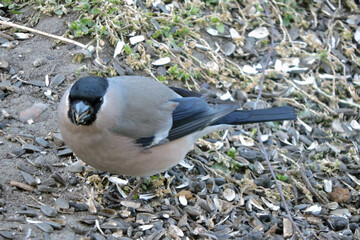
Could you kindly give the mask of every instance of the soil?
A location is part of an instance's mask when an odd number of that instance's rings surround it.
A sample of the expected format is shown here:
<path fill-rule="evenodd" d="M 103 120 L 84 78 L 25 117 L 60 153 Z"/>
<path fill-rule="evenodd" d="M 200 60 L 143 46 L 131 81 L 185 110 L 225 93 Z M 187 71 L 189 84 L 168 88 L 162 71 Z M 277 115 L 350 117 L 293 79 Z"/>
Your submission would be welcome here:
<path fill-rule="evenodd" d="M 6 211 L 0 217 L 0 230 L 9 229 L 17 229 L 16 239 L 24 239 L 30 228 L 32 239 L 43 239 L 43 232 L 32 224 L 28 223 L 23 216 L 19 216 L 16 212 L 24 209 L 31 205 L 39 205 L 32 198 L 37 198 L 36 193 L 29 199 L 29 192 L 19 190 L 9 185 L 10 181 L 24 182 L 17 166 L 21 164 L 29 166 L 38 156 L 43 155 L 49 163 L 63 162 L 54 152 L 57 147 L 52 141 L 48 141 L 49 147 L 43 148 L 41 153 L 26 153 L 20 157 L 15 157 L 22 149 L 21 143 L 16 139 L 30 136 L 30 142 L 37 137 L 47 138 L 55 132 L 59 132 L 57 111 L 59 100 L 63 92 L 73 81 L 79 77 L 78 72 L 79 68 L 90 65 L 90 60 L 86 60 L 79 64 L 72 61 L 73 57 L 72 52 L 75 47 L 68 44 L 58 44 L 53 39 L 36 34 L 32 38 L 19 41 L 18 45 L 12 49 L 1 48 L 0 57 L 8 62 L 11 70 L 17 72 L 18 78 L 24 81 L 21 86 L 0 102 L 0 109 L 10 114 L 9 120 L 0 137 L 0 184 L 2 188 L 0 192 L 0 198 L 4 199 Z M 53 34 L 62 35 L 68 28 L 65 22 L 67 18 L 62 18 L 43 16 L 35 28 Z M 31 107 L 35 103 L 44 103 L 48 105 L 47 109 L 41 114 L 45 117 L 32 124 L 25 123 L 19 120 L 20 113 Z M 74 239 L 75 233 L 70 229 L 71 223 L 77 220 L 82 214 L 70 215 L 66 217 L 67 225 L 62 231 L 52 233 L 51 239 Z M 48 76 L 50 80 L 59 73 L 64 74 L 65 80 L 59 87 L 38 87 L 24 82 L 40 82 L 45 83 L 45 77 Z M 41 202 L 52 206 L 55 198 L 50 194 L 42 194 Z M 37 170 L 38 177 L 42 180 L 48 179 L 52 172 Z M 43 93 L 50 89 L 53 93 L 54 100 L 47 98 Z M 36 61 L 42 62 L 41 66 L 33 66 Z"/>

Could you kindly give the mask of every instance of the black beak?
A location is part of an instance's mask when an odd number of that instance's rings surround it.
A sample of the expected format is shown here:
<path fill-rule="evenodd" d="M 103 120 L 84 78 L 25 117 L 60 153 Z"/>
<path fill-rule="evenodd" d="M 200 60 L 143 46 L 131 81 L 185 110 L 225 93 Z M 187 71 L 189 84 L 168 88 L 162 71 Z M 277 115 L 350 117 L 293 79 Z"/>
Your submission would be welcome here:
<path fill-rule="evenodd" d="M 81 101 L 80 101 L 75 104 L 74 105 L 72 109 L 72 114 L 73 122 L 78 125 L 85 125 L 87 120 L 89 119 L 91 115 L 90 106 Z"/>

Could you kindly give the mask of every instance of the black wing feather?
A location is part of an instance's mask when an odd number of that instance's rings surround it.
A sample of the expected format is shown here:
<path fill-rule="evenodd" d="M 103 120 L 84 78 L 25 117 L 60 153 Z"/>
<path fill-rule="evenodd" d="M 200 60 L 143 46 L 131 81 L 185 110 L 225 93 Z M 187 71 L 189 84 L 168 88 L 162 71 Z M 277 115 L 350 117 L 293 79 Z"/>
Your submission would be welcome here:
<path fill-rule="evenodd" d="M 168 139 L 171 141 L 175 140 L 179 138 L 200 130 L 210 125 L 229 113 L 234 111 L 238 106 L 235 104 L 224 104 L 216 106 L 209 106 L 207 102 L 204 99 L 195 97 L 187 97 L 185 98 L 174 99 L 170 101 L 178 102 L 179 104 L 174 111 L 172 115 L 173 119 L 173 123 L 172 127 L 169 132 Z"/>
<path fill-rule="evenodd" d="M 178 94 L 183 97 L 196 97 L 200 98 L 203 96 L 200 93 L 184 89 L 176 87 L 170 87 L 172 90 Z"/>

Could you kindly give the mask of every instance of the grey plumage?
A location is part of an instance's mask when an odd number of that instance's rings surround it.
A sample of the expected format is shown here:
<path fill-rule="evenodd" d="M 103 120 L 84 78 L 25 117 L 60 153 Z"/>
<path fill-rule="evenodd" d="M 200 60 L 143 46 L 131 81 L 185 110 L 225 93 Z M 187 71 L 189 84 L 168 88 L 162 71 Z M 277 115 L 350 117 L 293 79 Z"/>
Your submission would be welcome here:
<path fill-rule="evenodd" d="M 193 143 L 201 136 L 228 127 L 231 123 L 240 124 L 253 121 L 256 116 L 256 122 L 291 119 L 297 118 L 292 107 L 276 109 L 284 114 L 280 117 L 272 114 L 271 109 L 267 110 L 267 117 L 262 119 L 260 110 L 253 112 L 247 111 L 244 118 L 240 111 L 236 111 L 237 104 L 231 103 L 226 103 L 214 106 L 208 104 L 197 94 L 192 94 L 186 90 L 172 89 L 147 77 L 132 76 L 108 78 L 89 77 L 82 78 L 66 91 L 61 101 L 59 110 L 60 118 L 60 130 L 65 142 L 79 158 L 97 168 L 119 174 L 135 176 L 150 176 L 166 170 L 175 165 L 183 159 Z"/>

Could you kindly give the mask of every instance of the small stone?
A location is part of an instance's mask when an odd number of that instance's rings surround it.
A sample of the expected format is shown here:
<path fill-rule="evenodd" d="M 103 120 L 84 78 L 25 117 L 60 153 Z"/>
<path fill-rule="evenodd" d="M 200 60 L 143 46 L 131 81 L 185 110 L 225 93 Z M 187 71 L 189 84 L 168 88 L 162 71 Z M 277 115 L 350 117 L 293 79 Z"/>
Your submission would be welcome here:
<path fill-rule="evenodd" d="M 88 205 L 81 203 L 69 202 L 69 205 L 70 207 L 74 207 L 75 212 L 84 211 L 88 211 L 89 208 Z"/>
<path fill-rule="evenodd" d="M 66 201 L 66 200 L 62 198 L 58 198 L 55 202 L 55 206 L 60 209 L 69 209 L 70 207 L 68 201 Z"/>
<path fill-rule="evenodd" d="M 49 179 L 44 180 L 42 183 L 43 186 L 54 187 L 58 184 L 56 183 L 55 179 L 51 178 L 47 178 Z"/>
<path fill-rule="evenodd" d="M 85 167 L 84 165 L 76 164 L 72 164 L 70 165 L 66 168 L 69 172 L 76 173 L 81 173 L 85 171 Z"/>
<path fill-rule="evenodd" d="M 4 199 L 0 198 L 0 207 L 3 207 L 5 204 L 6 203 Z"/>
<path fill-rule="evenodd" d="M 36 186 L 37 184 L 37 182 L 35 178 L 29 174 L 25 172 L 21 171 L 21 174 L 26 183 L 32 186 Z"/>
<path fill-rule="evenodd" d="M 6 60 L 2 58 L 1 60 L 0 58 L 0 69 L 4 70 L 8 70 L 9 68 L 9 64 L 7 60 L 6 62 Z"/>
<path fill-rule="evenodd" d="M 51 217 L 55 217 L 57 214 L 58 213 L 56 209 L 50 206 L 43 205 L 45 206 L 41 206 L 40 209 L 46 216 Z"/>
<path fill-rule="evenodd" d="M 156 70 L 156 74 L 159 76 L 166 76 L 167 72 L 166 68 L 162 66 L 158 67 Z"/>
<path fill-rule="evenodd" d="M 53 136 L 53 141 L 54 141 L 56 145 L 61 146 L 64 144 L 63 138 L 62 137 L 60 133 L 55 133 Z"/>
<path fill-rule="evenodd" d="M 36 226 L 43 231 L 47 233 L 50 233 L 54 231 L 53 227 L 50 225 L 46 223 L 35 223 Z"/>
<path fill-rule="evenodd" d="M 356 229 L 360 230 L 360 228 L 359 224 L 355 223 L 350 223 L 349 225 L 349 229 L 353 232 L 355 232 Z"/>
<path fill-rule="evenodd" d="M 191 216 L 200 216 L 201 212 L 202 212 L 200 208 L 201 207 L 195 206 L 187 206 L 183 209 Z"/>
<path fill-rule="evenodd" d="M 183 196 L 188 200 L 192 198 L 192 194 L 191 191 L 185 190 L 180 191 L 178 194 L 177 192 L 177 197 Z"/>
<path fill-rule="evenodd" d="M 138 208 L 141 206 L 141 203 L 136 202 L 132 201 L 124 200 L 119 202 L 121 203 L 120 204 L 126 207 L 137 209 Z"/>
<path fill-rule="evenodd" d="M 271 179 L 269 175 L 261 175 L 259 178 L 254 180 L 254 182 L 257 186 L 261 186 L 267 188 L 271 188 L 272 184 L 273 184 Z"/>
<path fill-rule="evenodd" d="M 183 232 L 178 226 L 172 225 L 171 225 L 168 230 L 168 231 L 170 234 L 174 234 L 176 236 L 180 237 L 184 237 L 184 233 Z"/>
<path fill-rule="evenodd" d="M 331 193 L 330 192 L 330 197 L 331 201 L 338 202 L 338 203 L 342 203 L 347 202 L 350 198 L 350 191 L 348 189 L 340 187 L 335 187 Z"/>
<path fill-rule="evenodd" d="M 21 215 L 24 215 L 28 217 L 37 217 L 38 215 L 37 211 L 33 210 L 24 210 L 16 212 Z"/>
<path fill-rule="evenodd" d="M 64 74 L 60 73 L 56 75 L 51 81 L 50 86 L 59 86 L 65 79 L 65 78 Z"/>
<path fill-rule="evenodd" d="M 348 224 L 349 224 L 349 220 L 347 218 L 339 217 L 331 217 L 328 221 L 329 227 L 336 231 L 339 231 L 344 229 L 347 228 Z"/>
<path fill-rule="evenodd" d="M 75 176 L 72 176 L 69 180 L 69 184 L 72 186 L 76 186 L 79 182 L 79 178 Z"/>
<path fill-rule="evenodd" d="M 233 42 L 229 42 L 227 43 L 222 47 L 224 52 L 226 56 L 229 56 L 235 52 L 236 46 Z"/>
<path fill-rule="evenodd" d="M 41 155 L 35 159 L 34 162 L 35 166 L 40 167 L 40 168 L 44 166 L 46 162 L 46 157 L 42 155 Z"/>
<path fill-rule="evenodd" d="M 4 231 L 0 231 L 0 236 L 1 236 L 7 239 L 13 239 L 15 237 L 15 233 L 14 232 Z"/>
<path fill-rule="evenodd" d="M 226 180 L 224 178 L 218 177 L 213 179 L 215 180 L 215 183 L 219 186 L 220 186 L 224 184 L 226 184 Z"/>
<path fill-rule="evenodd" d="M 102 209 L 98 211 L 98 215 L 107 217 L 111 218 L 109 217 L 113 217 L 117 215 L 117 211 L 113 209 L 107 208 L 103 208 L 105 209 Z"/>
<path fill-rule="evenodd" d="M 52 178 L 57 182 L 64 186 L 66 186 L 66 182 L 62 175 L 60 175 L 60 173 L 56 171 L 54 172 L 49 176 Z"/>
<path fill-rule="evenodd" d="M 42 147 L 46 148 L 50 145 L 48 143 L 44 138 L 40 137 L 36 137 L 35 140 L 36 143 Z"/>
<path fill-rule="evenodd" d="M 36 59 L 33 63 L 34 67 L 37 67 L 35 68 L 42 66 L 40 65 L 44 65 L 46 62 L 47 61 L 43 58 L 40 58 Z"/>
<path fill-rule="evenodd" d="M 223 197 L 228 201 L 232 201 L 234 200 L 236 196 L 235 191 L 229 188 L 226 188 L 223 193 Z"/>
<path fill-rule="evenodd" d="M 37 102 L 39 103 L 34 103 L 31 107 L 22 111 L 19 118 L 22 122 L 28 122 L 28 123 L 41 121 L 46 119 L 45 118 L 44 111 L 48 108 L 48 104 L 43 104 L 45 103 Z"/>
<path fill-rule="evenodd" d="M 57 189 L 41 184 L 43 185 L 38 185 L 37 188 L 37 190 L 41 191 L 39 192 L 54 193 L 58 191 Z"/>
<path fill-rule="evenodd" d="M 62 157 L 64 157 L 69 156 L 73 154 L 72 150 L 69 148 L 65 148 L 67 149 L 62 150 L 57 153 L 57 156 Z"/>
<path fill-rule="evenodd" d="M 26 152 L 41 152 L 41 148 L 38 147 L 38 146 L 30 144 L 24 144 L 23 147 L 24 150 L 26 150 Z"/>
<path fill-rule="evenodd" d="M 62 227 L 63 226 L 59 223 L 51 221 L 47 221 L 49 222 L 45 222 L 48 224 L 56 230 L 60 230 Z"/>
<path fill-rule="evenodd" d="M 90 240 L 106 240 L 106 238 L 102 235 L 98 233 L 94 233 L 90 235 Z"/>

